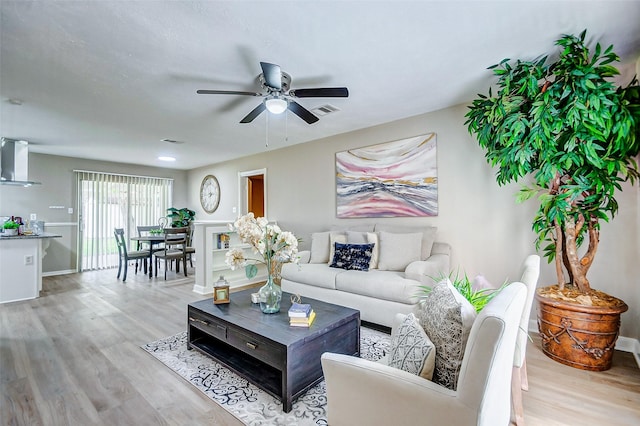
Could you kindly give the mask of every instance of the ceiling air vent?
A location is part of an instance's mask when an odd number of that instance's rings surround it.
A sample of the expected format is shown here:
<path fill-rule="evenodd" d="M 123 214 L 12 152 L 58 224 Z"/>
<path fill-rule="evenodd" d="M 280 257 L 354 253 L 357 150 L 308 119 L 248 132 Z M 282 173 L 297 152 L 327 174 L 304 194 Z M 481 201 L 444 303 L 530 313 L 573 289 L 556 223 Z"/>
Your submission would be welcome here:
<path fill-rule="evenodd" d="M 326 104 L 321 106 L 320 106 L 311 110 L 315 115 L 320 116 L 325 116 L 332 113 L 339 111 L 341 111 L 336 107 L 330 104 Z"/>

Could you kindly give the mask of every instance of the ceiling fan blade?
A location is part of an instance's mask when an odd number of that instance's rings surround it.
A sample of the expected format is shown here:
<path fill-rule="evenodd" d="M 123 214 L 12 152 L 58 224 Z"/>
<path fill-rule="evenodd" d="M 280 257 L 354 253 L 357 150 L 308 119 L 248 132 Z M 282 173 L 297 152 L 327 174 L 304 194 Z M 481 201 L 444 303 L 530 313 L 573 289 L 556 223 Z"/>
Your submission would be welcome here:
<path fill-rule="evenodd" d="M 263 94 L 257 92 L 239 91 L 214 90 L 197 90 L 197 94 L 221 94 L 238 95 L 259 96 L 263 96 Z"/>
<path fill-rule="evenodd" d="M 264 102 L 262 102 L 248 114 L 239 122 L 245 124 L 250 123 L 259 115 L 266 109 Z"/>
<path fill-rule="evenodd" d="M 279 65 L 264 62 L 260 62 L 263 71 L 263 75 L 265 80 L 265 84 L 269 87 L 278 90 L 282 90 L 282 77 L 281 70 Z"/>
<path fill-rule="evenodd" d="M 319 120 L 319 118 L 296 102 L 290 99 L 288 109 L 292 112 L 297 115 L 309 124 L 313 124 Z"/>
<path fill-rule="evenodd" d="M 309 88 L 292 90 L 288 91 L 290 96 L 294 96 L 299 98 L 316 97 L 348 97 L 349 93 L 347 87 L 335 87 L 333 88 Z"/>

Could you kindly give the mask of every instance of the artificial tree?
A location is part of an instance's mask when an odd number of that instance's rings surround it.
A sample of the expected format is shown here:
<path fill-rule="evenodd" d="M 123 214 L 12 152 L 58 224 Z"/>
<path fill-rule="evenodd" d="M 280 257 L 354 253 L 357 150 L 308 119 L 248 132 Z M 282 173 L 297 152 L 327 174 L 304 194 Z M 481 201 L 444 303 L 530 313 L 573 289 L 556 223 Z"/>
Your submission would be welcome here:
<path fill-rule="evenodd" d="M 523 186 L 516 199 L 522 201 L 538 196 L 539 208 L 533 220 L 533 230 L 537 235 L 536 248 L 543 246 L 544 255 L 550 263 L 555 260 L 558 292 L 580 294 L 579 300 L 598 303 L 600 292 L 592 291 L 587 275 L 598 249 L 600 221 L 610 221 L 617 212 L 616 192 L 621 190 L 621 183 L 629 181 L 633 184 L 639 176 L 636 159 L 640 146 L 640 88 L 636 79 L 624 87 L 617 87 L 612 78 L 620 72 L 611 64 L 620 60 L 611 46 L 604 50 L 597 43 L 592 53 L 587 46 L 585 29 L 579 36 L 564 35 L 555 42 L 561 48 L 557 59 L 549 61 L 547 55 L 531 61 L 506 59 L 490 68 L 498 78 L 496 95 L 477 95 L 466 115 L 468 129 L 477 139 L 489 164 L 497 167 L 496 181 L 501 185 L 531 177 L 531 182 Z M 587 241 L 586 250 L 578 250 Z"/>

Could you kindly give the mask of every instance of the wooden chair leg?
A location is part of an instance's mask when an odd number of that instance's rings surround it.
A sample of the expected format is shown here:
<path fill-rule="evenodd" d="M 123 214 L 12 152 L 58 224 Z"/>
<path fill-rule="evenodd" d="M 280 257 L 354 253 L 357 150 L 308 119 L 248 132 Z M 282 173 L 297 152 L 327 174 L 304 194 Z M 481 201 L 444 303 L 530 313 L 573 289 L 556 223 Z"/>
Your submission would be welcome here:
<path fill-rule="evenodd" d="M 516 426 L 525 426 L 524 417 L 524 413 L 522 395 L 522 390 L 521 375 L 520 368 L 514 366 L 512 373 L 511 394 L 513 413 L 515 418 L 515 422 Z"/>
<path fill-rule="evenodd" d="M 126 260 L 122 263 L 124 263 L 124 273 L 122 281 L 125 282 L 126 280 L 128 269 L 128 261 Z"/>
<path fill-rule="evenodd" d="M 165 257 L 164 266 L 164 278 L 166 282 L 167 276 L 167 260 Z"/>
<path fill-rule="evenodd" d="M 183 257 L 183 266 L 185 278 L 187 275 L 187 261 L 186 257 L 187 256 Z M 180 261 L 177 261 L 177 265 L 179 262 Z"/>
<path fill-rule="evenodd" d="M 529 390 L 528 379 L 526 364 L 526 357 L 523 361 L 522 367 L 520 368 L 521 388 L 522 390 L 527 391 Z"/>
<path fill-rule="evenodd" d="M 119 279 L 121 274 L 122 268 L 122 258 L 119 258 L 119 263 L 118 268 L 117 279 Z"/>

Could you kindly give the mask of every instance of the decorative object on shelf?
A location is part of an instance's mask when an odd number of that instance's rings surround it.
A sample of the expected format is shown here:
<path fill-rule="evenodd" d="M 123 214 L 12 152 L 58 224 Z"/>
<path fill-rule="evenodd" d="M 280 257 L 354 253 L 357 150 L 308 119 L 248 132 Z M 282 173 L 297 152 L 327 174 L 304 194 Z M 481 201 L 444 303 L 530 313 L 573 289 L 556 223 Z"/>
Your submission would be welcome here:
<path fill-rule="evenodd" d="M 200 190 L 200 202 L 202 207 L 206 212 L 211 214 L 216 211 L 219 205 L 220 199 L 220 188 L 219 183 L 216 177 L 212 175 L 208 175 L 203 178 L 201 183 Z"/>
<path fill-rule="evenodd" d="M 278 225 L 270 223 L 263 217 L 255 218 L 253 213 L 249 213 L 239 218 L 229 228 L 236 231 L 240 240 L 250 245 L 254 254 L 260 257 L 248 258 L 242 249 L 237 247 L 230 249 L 225 256 L 225 263 L 233 270 L 244 266 L 247 278 L 253 278 L 257 273 L 257 263 L 265 264 L 267 271 L 267 277 L 266 284 L 259 291 L 261 311 L 265 313 L 279 313 L 282 291 L 279 286 L 274 283 L 273 271 L 278 271 L 277 264 L 293 262 L 298 264 L 298 240 L 292 232 L 282 231 Z"/>
<path fill-rule="evenodd" d="M 438 191 L 436 153 L 436 133 L 429 133 L 409 138 L 365 147 L 336 152 L 336 205 L 338 218 L 378 217 L 409 217 L 438 216 Z"/>
<path fill-rule="evenodd" d="M 252 293 L 251 296 L 251 300 L 253 304 L 257 304 L 260 303 L 260 297 L 259 293 Z"/>
<path fill-rule="evenodd" d="M 531 228 L 537 233 L 537 248 L 543 245 L 544 254 L 549 262 L 555 261 L 557 284 L 537 289 L 535 296 L 538 303 L 539 315 L 538 322 L 544 353 L 552 359 L 577 368 L 600 371 L 610 368 L 614 346 L 618 335 L 621 314 L 629 308 L 623 301 L 592 289 L 586 275 L 592 265 L 599 244 L 600 220 L 608 222 L 618 211 L 618 203 L 614 196 L 624 182 L 634 183 L 640 176 L 635 158 L 640 148 L 640 86 L 635 78 L 625 87 L 616 87 L 612 77 L 620 73 L 611 63 L 620 61 L 610 46 L 604 50 L 598 43 L 591 53 L 585 42 L 586 30 L 578 36 L 564 35 L 555 42 L 560 50 L 552 63 L 547 63 L 547 55 L 531 61 L 518 60 L 514 63 L 506 59 L 491 67 L 498 78 L 496 95 L 479 95 L 466 115 L 469 132 L 475 135 L 489 164 L 498 167 L 496 179 L 500 186 L 526 178 L 534 181 L 522 187 L 517 197 L 518 202 L 534 198 L 540 203 Z M 596 322 L 593 318 L 598 318 L 598 331 L 581 325 Z M 586 250 L 578 250 L 583 242 L 588 242 Z M 613 269 L 611 280 L 616 281 Z"/>
<path fill-rule="evenodd" d="M 227 304 L 230 302 L 229 297 L 230 287 L 228 281 L 221 274 L 219 279 L 214 285 L 213 296 L 213 300 L 214 304 Z"/>
<path fill-rule="evenodd" d="M 217 238 L 217 248 L 220 249 L 228 249 L 230 244 L 230 234 L 220 233 Z"/>
<path fill-rule="evenodd" d="M 168 219 L 171 220 L 171 227 L 189 227 L 194 218 L 196 213 L 193 210 L 186 208 L 177 209 L 177 208 L 172 207 L 167 209 L 168 214 L 167 215 Z"/>

